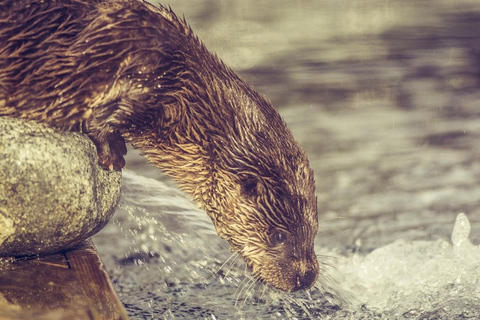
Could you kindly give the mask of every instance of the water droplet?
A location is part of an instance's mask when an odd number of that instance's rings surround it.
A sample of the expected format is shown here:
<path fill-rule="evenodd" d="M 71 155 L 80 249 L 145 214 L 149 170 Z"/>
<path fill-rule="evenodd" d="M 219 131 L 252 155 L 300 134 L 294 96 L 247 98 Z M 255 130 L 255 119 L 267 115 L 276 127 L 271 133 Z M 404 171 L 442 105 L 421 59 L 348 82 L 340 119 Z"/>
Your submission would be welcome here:
<path fill-rule="evenodd" d="M 452 242 L 455 246 L 460 246 L 466 240 L 468 240 L 471 229 L 470 223 L 467 217 L 464 213 L 461 213 L 457 216 L 453 231 L 451 236 Z"/>

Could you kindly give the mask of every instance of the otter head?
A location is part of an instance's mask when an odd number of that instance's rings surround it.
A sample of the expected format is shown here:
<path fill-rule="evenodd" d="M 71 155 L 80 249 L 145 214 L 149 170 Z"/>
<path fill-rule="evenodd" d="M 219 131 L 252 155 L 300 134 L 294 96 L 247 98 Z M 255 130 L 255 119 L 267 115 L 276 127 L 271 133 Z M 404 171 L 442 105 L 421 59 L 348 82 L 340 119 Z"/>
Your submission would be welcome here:
<path fill-rule="evenodd" d="M 295 291 L 312 287 L 319 275 L 319 267 L 314 248 L 314 240 L 318 227 L 317 201 L 315 193 L 314 176 L 304 152 L 295 140 L 276 110 L 264 98 L 253 92 L 247 96 L 243 94 L 231 101 L 239 101 L 243 104 L 237 107 L 232 127 L 226 135 L 217 138 L 213 154 L 215 192 L 211 194 L 211 205 L 206 208 L 214 223 L 218 234 L 229 242 L 231 250 L 240 254 L 253 274 L 257 279 L 283 291 Z"/>
<path fill-rule="evenodd" d="M 178 181 L 183 190 L 193 195 L 198 204 L 204 208 L 213 221 L 218 235 L 228 241 L 232 251 L 239 253 L 257 279 L 283 291 L 294 291 L 310 288 L 319 276 L 319 266 L 314 250 L 314 240 L 318 227 L 318 220 L 314 176 L 306 156 L 277 112 L 266 100 L 233 74 L 228 75 L 235 83 L 226 87 L 225 82 L 202 85 L 176 96 L 171 106 L 165 103 L 160 119 L 163 123 L 153 132 L 162 132 L 149 137 L 143 134 L 140 140 L 133 142 L 147 157 Z M 200 87 L 218 90 L 203 97 L 194 89 Z M 164 125 L 170 119 L 172 124 Z"/>
<path fill-rule="evenodd" d="M 167 61 L 166 71 L 156 71 L 160 76 L 151 78 L 160 83 L 152 83 L 150 95 L 155 102 L 155 107 L 144 108 L 148 114 L 143 114 L 135 124 L 137 129 L 124 134 L 144 155 L 174 178 L 187 193 L 193 195 L 198 204 L 205 209 L 213 221 L 218 235 L 228 241 L 232 251 L 239 253 L 257 279 L 283 291 L 294 291 L 310 288 L 319 276 L 319 266 L 314 250 L 314 240 L 318 227 L 317 207 L 313 174 L 305 154 L 276 110 L 272 105 L 206 49 L 188 30 L 172 47 L 179 47 Z M 137 107 L 135 115 L 141 112 Z"/>

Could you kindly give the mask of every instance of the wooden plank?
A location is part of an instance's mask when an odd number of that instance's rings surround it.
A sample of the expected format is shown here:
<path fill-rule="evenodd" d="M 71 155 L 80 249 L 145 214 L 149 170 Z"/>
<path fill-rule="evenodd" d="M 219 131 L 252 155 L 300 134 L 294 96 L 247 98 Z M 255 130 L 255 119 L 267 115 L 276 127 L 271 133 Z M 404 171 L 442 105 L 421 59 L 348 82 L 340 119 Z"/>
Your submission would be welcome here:
<path fill-rule="evenodd" d="M 0 260 L 0 320 L 28 320 L 33 319 L 58 320 L 124 320 L 128 319 L 126 312 L 115 291 L 91 240 L 87 240 L 78 247 L 63 253 L 32 259 L 13 259 L 9 258 Z"/>
<path fill-rule="evenodd" d="M 79 246 L 78 250 L 74 250 L 66 252 L 67 260 L 73 270 L 75 270 L 75 274 L 82 289 L 85 297 L 89 300 L 89 304 L 91 308 L 93 319 L 98 320 L 121 320 L 128 319 L 126 312 L 123 306 L 114 290 L 113 286 L 100 258 L 90 238 Z"/>

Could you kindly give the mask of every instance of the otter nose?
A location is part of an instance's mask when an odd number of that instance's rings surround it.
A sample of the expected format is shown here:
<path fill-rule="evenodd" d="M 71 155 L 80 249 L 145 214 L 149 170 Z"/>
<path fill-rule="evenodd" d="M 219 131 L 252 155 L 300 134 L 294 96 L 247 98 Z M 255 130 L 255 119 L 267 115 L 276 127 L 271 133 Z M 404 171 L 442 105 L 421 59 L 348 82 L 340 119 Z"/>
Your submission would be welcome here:
<path fill-rule="evenodd" d="M 305 272 L 305 274 L 297 274 L 296 279 L 296 286 L 293 291 L 297 291 L 303 289 L 307 289 L 311 287 L 316 280 L 316 274 L 315 272 L 310 270 L 310 271 Z"/>

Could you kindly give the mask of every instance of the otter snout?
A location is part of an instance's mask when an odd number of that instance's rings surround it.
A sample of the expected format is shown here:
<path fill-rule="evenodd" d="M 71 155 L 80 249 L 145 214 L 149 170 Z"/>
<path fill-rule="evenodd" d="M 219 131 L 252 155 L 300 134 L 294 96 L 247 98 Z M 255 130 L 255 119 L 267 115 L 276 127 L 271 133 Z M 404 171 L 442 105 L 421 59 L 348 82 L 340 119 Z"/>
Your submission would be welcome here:
<path fill-rule="evenodd" d="M 309 289 L 314 286 L 319 276 L 320 269 L 317 261 L 301 261 L 285 257 L 278 260 L 262 260 L 259 265 L 252 265 L 253 273 L 257 275 L 257 278 L 263 282 L 267 283 L 276 288 L 283 291 L 292 292 Z"/>
<path fill-rule="evenodd" d="M 308 289 L 312 287 L 316 281 L 318 276 L 318 273 L 314 270 L 309 270 L 304 273 L 298 273 L 296 276 L 296 285 L 293 289 L 292 292 L 298 291 L 299 290 Z"/>

